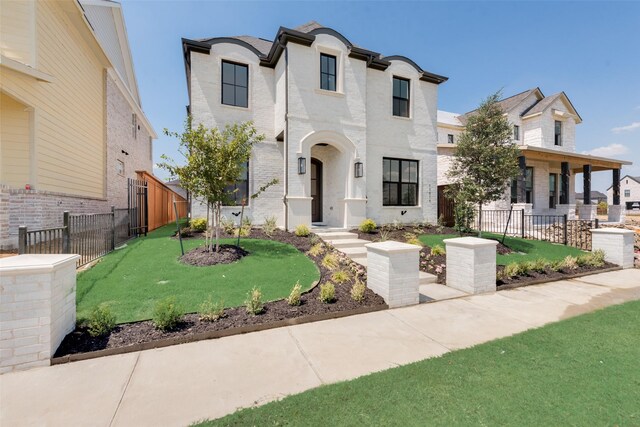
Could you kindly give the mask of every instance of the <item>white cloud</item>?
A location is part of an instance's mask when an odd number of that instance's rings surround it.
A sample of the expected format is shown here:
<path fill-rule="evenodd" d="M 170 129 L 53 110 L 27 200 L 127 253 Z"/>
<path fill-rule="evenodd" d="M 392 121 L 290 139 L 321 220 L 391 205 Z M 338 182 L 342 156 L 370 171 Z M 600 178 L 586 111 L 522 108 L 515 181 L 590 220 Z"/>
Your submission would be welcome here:
<path fill-rule="evenodd" d="M 618 133 L 628 131 L 632 131 L 640 128 L 640 122 L 634 122 L 630 124 L 630 125 L 618 127 L 614 127 L 611 132 Z"/>
<path fill-rule="evenodd" d="M 595 156 L 604 157 L 615 156 L 625 154 L 628 152 L 628 148 L 624 145 L 615 143 L 605 146 L 596 148 L 592 150 L 583 152 L 585 154 Z"/>

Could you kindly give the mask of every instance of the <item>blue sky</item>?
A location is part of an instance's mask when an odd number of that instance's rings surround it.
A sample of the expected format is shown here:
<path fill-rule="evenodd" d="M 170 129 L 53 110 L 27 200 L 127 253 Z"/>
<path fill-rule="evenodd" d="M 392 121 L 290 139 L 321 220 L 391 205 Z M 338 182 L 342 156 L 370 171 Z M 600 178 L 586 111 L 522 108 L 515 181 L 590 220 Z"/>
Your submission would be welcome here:
<path fill-rule="evenodd" d="M 312 20 L 339 31 L 355 44 L 388 55 L 405 55 L 427 70 L 450 77 L 449 81 L 439 87 L 439 109 L 461 113 L 474 109 L 483 98 L 501 88 L 506 97 L 538 85 L 546 96 L 564 90 L 584 120 L 577 128 L 577 151 L 634 161 L 634 166 L 623 168 L 623 174 L 640 175 L 640 2 L 557 2 L 480 2 L 348 2 L 326 1 L 322 2 L 172 1 L 122 0 L 126 22 L 144 110 L 158 133 L 164 128 L 181 130 L 188 101 L 180 37 L 193 38 L 248 34 L 272 40 L 279 26 L 292 28 Z M 176 142 L 161 135 L 154 145 L 154 160 L 158 161 L 163 153 L 177 158 Z M 611 184 L 610 171 L 593 174 L 593 189 L 604 190 Z M 165 177 L 164 172 L 156 170 L 156 174 Z"/>

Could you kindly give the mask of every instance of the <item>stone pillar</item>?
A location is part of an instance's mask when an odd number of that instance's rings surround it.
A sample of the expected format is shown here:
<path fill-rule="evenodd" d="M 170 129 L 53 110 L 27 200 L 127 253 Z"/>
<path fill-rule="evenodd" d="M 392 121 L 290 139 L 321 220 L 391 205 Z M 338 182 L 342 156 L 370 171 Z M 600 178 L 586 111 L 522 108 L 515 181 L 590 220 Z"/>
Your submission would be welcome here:
<path fill-rule="evenodd" d="M 634 231 L 625 229 L 611 228 L 599 228 L 590 230 L 592 234 L 592 251 L 599 250 L 603 250 L 605 254 L 605 260 L 618 265 L 624 268 L 633 268 L 634 264 Z"/>
<path fill-rule="evenodd" d="M 625 207 L 619 204 L 617 205 L 609 205 L 607 210 L 608 218 L 608 222 L 613 222 L 624 223 L 626 218 L 626 211 Z"/>
<path fill-rule="evenodd" d="M 496 251 L 497 241 L 472 237 L 463 237 L 443 240 L 446 246 L 446 278 L 447 286 L 472 294 L 496 291 Z"/>
<path fill-rule="evenodd" d="M 49 366 L 51 358 L 66 335 L 74 330 L 76 321 L 76 261 L 79 255 L 21 255 L 0 259 L 0 287 L 2 291 L 0 298 L 0 373 L 27 369 L 37 366 Z"/>
<path fill-rule="evenodd" d="M 575 220 L 576 218 L 576 204 L 559 204 L 557 205 L 556 206 L 556 215 L 567 215 L 567 219 L 570 220 Z"/>
<path fill-rule="evenodd" d="M 366 244 L 367 252 L 367 286 L 374 292 L 383 297 L 385 301 L 391 308 L 417 304 L 419 303 L 419 246 L 393 241 Z"/>
<path fill-rule="evenodd" d="M 297 197 L 287 196 L 288 222 L 288 230 L 294 230 L 299 225 L 303 224 L 311 227 L 311 209 L 312 197 Z"/>
<path fill-rule="evenodd" d="M 584 205 L 579 205 L 578 209 L 579 219 L 584 220 L 593 220 L 596 218 L 597 214 L 597 205 L 587 204 L 582 204 Z"/>

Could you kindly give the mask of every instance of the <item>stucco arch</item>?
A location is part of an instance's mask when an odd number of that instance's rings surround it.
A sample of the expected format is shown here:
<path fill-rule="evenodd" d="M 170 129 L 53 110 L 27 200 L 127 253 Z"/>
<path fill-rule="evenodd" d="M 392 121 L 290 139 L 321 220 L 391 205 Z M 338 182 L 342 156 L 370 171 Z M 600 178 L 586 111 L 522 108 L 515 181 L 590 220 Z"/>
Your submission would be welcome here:
<path fill-rule="evenodd" d="M 351 154 L 353 158 L 359 157 L 356 146 L 352 141 L 343 134 L 334 131 L 326 130 L 316 131 L 311 132 L 302 138 L 299 145 L 298 150 L 299 153 L 306 153 L 314 145 L 321 143 L 325 143 L 333 146 L 344 154 Z"/>

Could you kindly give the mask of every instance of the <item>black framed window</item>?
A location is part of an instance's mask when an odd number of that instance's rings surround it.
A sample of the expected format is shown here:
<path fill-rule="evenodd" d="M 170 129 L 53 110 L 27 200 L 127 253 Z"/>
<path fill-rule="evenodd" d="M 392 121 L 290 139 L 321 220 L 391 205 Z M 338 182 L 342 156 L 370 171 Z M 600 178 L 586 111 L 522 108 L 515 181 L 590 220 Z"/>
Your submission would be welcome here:
<path fill-rule="evenodd" d="M 419 176 L 418 161 L 392 158 L 384 158 L 383 159 L 383 206 L 417 206 L 418 202 L 418 180 Z"/>
<path fill-rule="evenodd" d="M 519 141 L 520 139 L 520 128 L 518 125 L 514 125 L 513 128 L 513 136 L 514 140 Z"/>
<path fill-rule="evenodd" d="M 554 135 L 554 141 L 556 146 L 561 146 L 562 144 L 562 122 L 560 121 L 555 121 L 554 130 L 555 128 Z"/>
<path fill-rule="evenodd" d="M 549 209 L 555 209 L 557 204 L 558 184 L 558 174 L 554 173 L 549 173 Z"/>
<path fill-rule="evenodd" d="M 410 81 L 408 80 L 397 77 L 393 77 L 393 115 L 401 117 L 409 117 L 409 99 Z"/>
<path fill-rule="evenodd" d="M 331 55 L 321 53 L 320 58 L 320 88 L 324 90 L 336 91 L 336 57 Z"/>
<path fill-rule="evenodd" d="M 447 137 L 447 142 L 450 144 L 454 144 L 454 135 L 452 134 L 448 134 Z"/>
<path fill-rule="evenodd" d="M 222 104 L 241 107 L 248 107 L 248 66 L 244 64 L 240 64 L 227 61 L 222 61 Z"/>
<path fill-rule="evenodd" d="M 243 170 L 239 179 L 235 182 L 227 186 L 226 189 L 227 192 L 234 192 L 231 196 L 231 203 L 228 204 L 228 206 L 240 206 L 244 197 L 245 201 L 245 204 L 248 204 L 249 194 L 249 163 L 245 162 Z"/>
<path fill-rule="evenodd" d="M 512 179 L 510 189 L 510 194 L 511 192 L 510 198 L 510 202 L 513 204 L 518 203 L 517 194 L 517 179 Z"/>
<path fill-rule="evenodd" d="M 532 204 L 534 203 L 534 167 L 526 167 L 525 186 L 525 203 Z"/>

